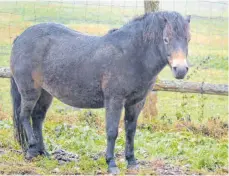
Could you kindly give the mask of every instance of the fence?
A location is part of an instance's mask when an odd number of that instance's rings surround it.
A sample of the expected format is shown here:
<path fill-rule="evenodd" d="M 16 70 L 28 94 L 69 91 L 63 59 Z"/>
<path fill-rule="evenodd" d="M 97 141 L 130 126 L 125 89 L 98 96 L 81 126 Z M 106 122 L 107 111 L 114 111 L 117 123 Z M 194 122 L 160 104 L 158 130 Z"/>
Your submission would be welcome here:
<path fill-rule="evenodd" d="M 219 106 L 213 102 L 206 104 L 206 99 L 212 99 L 212 97 L 206 98 L 203 93 L 224 95 L 228 94 L 227 80 L 228 42 L 227 19 L 228 15 L 227 10 L 228 5 L 227 1 L 222 1 L 218 2 L 214 1 L 195 0 L 189 1 L 176 1 L 160 1 L 159 6 L 159 10 L 175 10 L 185 15 L 187 14 L 192 15 L 191 26 L 192 39 L 190 45 L 190 59 L 192 66 L 189 74 L 184 82 L 175 83 L 167 67 L 159 76 L 159 81 L 155 87 L 156 90 L 173 91 L 179 91 L 184 93 L 175 93 L 169 98 L 179 100 L 180 102 L 177 101 L 172 105 L 175 110 L 175 115 L 179 111 L 187 113 L 182 104 L 188 104 L 189 100 L 193 95 L 189 95 L 184 92 L 192 92 L 199 93 L 195 100 L 202 114 L 204 109 Z M 118 28 L 135 16 L 139 15 L 144 13 L 144 0 L 111 1 L 107 0 L 94 1 L 87 0 L 83 1 L 52 1 L 40 2 L 36 1 L 26 2 L 18 1 L 4 2 L 0 2 L 0 36 L 1 40 L 0 45 L 0 66 L 8 66 L 12 40 L 29 26 L 42 22 L 47 22 L 52 21 L 62 23 L 72 28 L 80 31 L 98 35 L 102 35 L 112 28 Z M 223 99 L 224 103 L 219 104 L 224 110 L 223 116 L 227 116 L 227 100 Z M 159 104 L 163 104 L 166 100 L 162 98 L 164 95 L 159 95 Z M 0 75 L 2 75 L 8 71 L 4 72 L 2 71 Z M 161 80 L 172 80 L 171 82 Z M 161 107 L 158 108 L 160 112 Z M 219 98 L 213 97 L 218 100 Z"/>
<path fill-rule="evenodd" d="M 224 95 L 228 95 L 228 85 L 222 84 L 215 84 L 203 83 L 185 82 L 164 81 L 163 81 L 160 81 L 156 83 L 153 89 L 155 91 L 163 91 L 182 92 L 194 93 L 209 94 Z M 11 72 L 9 68 L 5 67 L 0 68 L 0 77 L 3 78 L 10 78 L 11 76 Z"/>

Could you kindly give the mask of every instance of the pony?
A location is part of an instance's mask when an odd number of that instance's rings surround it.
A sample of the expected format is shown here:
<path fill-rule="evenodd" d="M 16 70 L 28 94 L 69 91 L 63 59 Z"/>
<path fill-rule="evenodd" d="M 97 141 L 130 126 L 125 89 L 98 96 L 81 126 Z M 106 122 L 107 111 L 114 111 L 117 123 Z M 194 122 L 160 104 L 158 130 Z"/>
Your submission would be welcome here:
<path fill-rule="evenodd" d="M 115 161 L 114 152 L 115 142 L 118 135 L 118 127 L 122 110 L 125 109 L 125 117 L 124 117 L 126 136 L 125 157 L 127 161 L 127 167 L 135 169 L 138 165 L 134 153 L 134 139 L 138 117 L 143 107 L 147 94 L 151 89 L 155 82 L 157 76 L 162 69 L 168 64 L 175 78 L 179 79 L 183 79 L 187 73 L 189 68 L 187 63 L 188 45 L 190 38 L 190 16 L 184 17 L 177 12 L 161 11 L 163 12 L 148 13 L 132 20 L 120 28 L 112 30 L 102 36 L 95 36 L 84 34 L 68 28 L 63 25 L 54 23 L 41 23 L 28 28 L 19 36 L 15 40 L 12 48 L 10 64 L 12 73 L 11 84 L 11 92 L 13 103 L 13 118 L 16 136 L 24 151 L 26 160 L 42 154 L 46 154 L 42 133 L 42 126 L 47 111 L 54 97 L 71 106 L 81 108 L 105 108 L 107 141 L 106 158 L 109 173 L 115 174 L 120 173 Z"/>

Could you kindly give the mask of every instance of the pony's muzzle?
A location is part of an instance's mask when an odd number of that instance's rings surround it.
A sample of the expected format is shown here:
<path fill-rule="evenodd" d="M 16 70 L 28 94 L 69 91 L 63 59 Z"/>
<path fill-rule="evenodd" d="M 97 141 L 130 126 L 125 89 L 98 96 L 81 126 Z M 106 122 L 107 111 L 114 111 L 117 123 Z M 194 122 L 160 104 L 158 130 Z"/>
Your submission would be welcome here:
<path fill-rule="evenodd" d="M 189 68 L 187 65 L 176 65 L 178 66 L 174 66 L 172 67 L 172 71 L 173 73 L 175 78 L 178 79 L 183 79 L 187 73 Z"/>
<path fill-rule="evenodd" d="M 173 74 L 176 79 L 183 79 L 187 73 L 189 68 L 188 65 L 186 58 L 186 54 L 182 49 L 178 49 L 177 51 L 172 52 L 169 58 L 168 62 L 172 70 Z"/>

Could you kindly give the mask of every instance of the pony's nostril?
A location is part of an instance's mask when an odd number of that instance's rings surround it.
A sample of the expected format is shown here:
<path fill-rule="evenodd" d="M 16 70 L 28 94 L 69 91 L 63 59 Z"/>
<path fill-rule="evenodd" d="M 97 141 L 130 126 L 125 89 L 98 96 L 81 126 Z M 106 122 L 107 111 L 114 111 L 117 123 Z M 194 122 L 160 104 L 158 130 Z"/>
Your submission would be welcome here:
<path fill-rule="evenodd" d="M 173 67 L 174 71 L 178 70 L 177 69 L 177 67 Z"/>
<path fill-rule="evenodd" d="M 190 70 L 189 69 L 189 67 L 186 67 L 186 71 Z"/>

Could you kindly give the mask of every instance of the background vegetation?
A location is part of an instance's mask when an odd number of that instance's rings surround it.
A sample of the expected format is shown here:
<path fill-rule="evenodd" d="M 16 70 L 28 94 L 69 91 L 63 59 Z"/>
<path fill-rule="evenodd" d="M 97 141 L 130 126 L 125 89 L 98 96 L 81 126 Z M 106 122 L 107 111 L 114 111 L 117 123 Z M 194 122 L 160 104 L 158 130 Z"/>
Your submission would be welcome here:
<path fill-rule="evenodd" d="M 158 174 L 151 166 L 162 167 L 168 163 L 178 167 L 186 173 L 217 174 L 227 174 L 228 160 L 228 141 L 227 137 L 228 125 L 228 101 L 227 97 L 211 95 L 191 94 L 164 92 L 158 92 L 158 101 L 157 105 L 158 115 L 153 117 L 150 112 L 150 105 L 146 105 L 145 113 L 141 114 L 135 141 L 136 155 L 140 162 L 147 163 L 142 165 L 140 173 Z M 33 162 L 25 161 L 18 145 L 14 140 L 11 116 L 11 104 L 8 79 L 0 79 L 0 174 L 75 174 L 79 173 L 86 174 L 106 173 L 106 166 L 104 158 L 104 153 L 106 145 L 104 110 L 84 110 L 72 108 L 63 104 L 55 99 L 48 113 L 44 128 L 45 141 L 47 148 L 50 153 L 60 148 L 79 155 L 79 161 L 60 165 L 57 160 L 40 157 Z M 58 2 L 16 2 L 0 2 L 0 66 L 9 66 L 9 58 L 13 39 L 31 25 L 39 23 L 52 21 L 62 23 L 76 30 L 102 36 L 110 29 L 119 27 L 136 15 L 144 14 L 143 1 L 128 1 L 116 2 L 104 1 L 96 2 L 92 1 Z M 189 1 L 184 2 L 164 1 L 160 4 L 160 10 L 176 10 L 183 14 L 192 14 L 191 27 L 192 39 L 190 45 L 189 61 L 193 64 L 185 81 L 192 81 L 227 84 L 228 76 L 228 21 L 227 2 Z M 122 169 L 122 173 L 125 173 L 125 162 L 123 154 L 125 144 L 123 122 L 121 122 L 116 148 L 118 155 L 118 164 Z M 168 67 L 159 75 L 159 79 L 173 79 L 171 72 Z"/>

